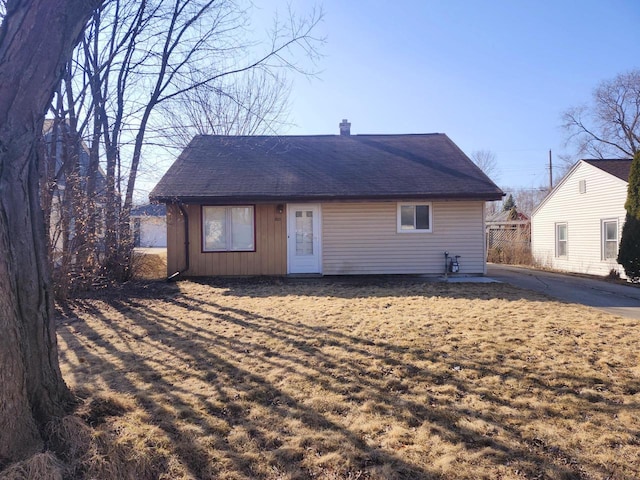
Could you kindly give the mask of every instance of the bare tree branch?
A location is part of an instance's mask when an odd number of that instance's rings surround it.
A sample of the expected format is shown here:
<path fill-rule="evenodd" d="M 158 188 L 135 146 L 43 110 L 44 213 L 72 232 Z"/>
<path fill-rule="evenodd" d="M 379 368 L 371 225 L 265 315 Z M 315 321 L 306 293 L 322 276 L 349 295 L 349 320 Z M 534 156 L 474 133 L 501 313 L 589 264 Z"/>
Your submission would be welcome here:
<path fill-rule="evenodd" d="M 112 271 L 119 267 L 108 258 L 130 248 L 129 215 L 140 169 L 145 170 L 143 151 L 149 143 L 178 144 L 177 137 L 199 132 L 252 134 L 275 130 L 286 121 L 288 85 L 284 72 L 289 71 L 308 73 L 293 57 L 302 56 L 315 61 L 318 55 L 316 49 L 323 39 L 314 38 L 313 33 L 323 16 L 319 11 L 301 19 L 290 12 L 287 23 L 276 22 L 267 42 L 249 41 L 248 14 L 235 0 L 108 0 L 95 15 L 76 54 L 73 75 L 77 97 L 67 101 L 76 107 L 79 125 L 92 125 L 92 131 L 85 138 L 92 152 L 92 166 L 106 165 L 106 263 Z M 175 134 L 165 125 L 168 118 L 173 119 Z"/>
<path fill-rule="evenodd" d="M 489 150 L 476 150 L 471 153 L 470 157 L 473 162 L 489 177 L 495 182 L 499 177 L 499 168 L 497 162 L 495 153 Z"/>
<path fill-rule="evenodd" d="M 640 149 L 640 70 L 635 70 L 619 75 L 611 80 L 603 82 L 594 90 L 591 104 L 571 108 L 563 113 L 563 127 L 567 133 L 567 142 L 575 145 L 580 155 L 587 155 L 598 158 L 617 157 L 630 158 Z"/>

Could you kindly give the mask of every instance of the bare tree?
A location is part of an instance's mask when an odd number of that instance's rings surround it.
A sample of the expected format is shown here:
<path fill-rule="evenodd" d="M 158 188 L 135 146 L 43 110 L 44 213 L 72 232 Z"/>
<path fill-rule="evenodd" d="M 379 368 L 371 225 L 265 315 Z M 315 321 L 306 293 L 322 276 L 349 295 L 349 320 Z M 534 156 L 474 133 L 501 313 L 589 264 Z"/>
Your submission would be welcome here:
<path fill-rule="evenodd" d="M 499 168 L 497 162 L 495 153 L 489 150 L 476 150 L 471 153 L 470 157 L 473 162 L 489 177 L 495 182 L 499 177 Z"/>
<path fill-rule="evenodd" d="M 45 111 L 75 44 L 91 12 L 99 3 L 85 0 L 9 0 L 0 28 L 0 146 L 0 279 L 0 417 L 0 467 L 29 455 L 42 449 L 44 427 L 53 418 L 62 414 L 71 397 L 60 373 L 52 308 L 52 295 L 47 265 L 43 217 L 39 197 L 39 150 L 37 146 L 41 137 Z"/>
<path fill-rule="evenodd" d="M 594 91 L 591 103 L 568 109 L 563 115 L 563 126 L 568 135 L 567 143 L 574 143 L 580 155 L 596 158 L 631 158 L 640 148 L 640 69 L 617 75 L 614 79 L 602 82 Z"/>
<path fill-rule="evenodd" d="M 246 41 L 246 12 L 232 0 L 165 0 L 161 1 L 109 0 L 101 11 L 96 11 L 76 56 L 76 64 L 83 66 L 76 91 L 91 98 L 83 112 L 93 129 L 88 136 L 92 157 L 90 172 L 94 175 L 99 161 L 106 161 L 106 204 L 105 269 L 121 278 L 127 277 L 131 250 L 129 217 L 140 168 L 144 163 L 143 151 L 151 143 L 167 144 L 166 111 L 181 111 L 174 115 L 187 123 L 187 129 L 224 131 L 228 133 L 257 133 L 262 129 L 274 128 L 286 110 L 286 84 L 278 70 L 303 70 L 293 60 L 297 54 L 314 57 L 317 40 L 311 33 L 322 16 L 315 12 L 305 18 L 298 18 L 291 14 L 286 24 L 276 22 L 267 45 Z M 91 209 L 92 176 L 88 177 L 88 204 Z M 202 118 L 205 110 L 210 116 Z M 102 155 L 99 148 L 100 141 L 103 147 Z"/>
<path fill-rule="evenodd" d="M 266 70 L 251 70 L 229 80 L 225 79 L 213 85 L 203 85 L 187 92 L 161 106 L 163 124 L 154 128 L 154 132 L 162 136 L 170 145 L 183 149 L 197 135 L 203 134 L 218 135 L 256 135 L 277 133 L 287 122 L 290 85 L 280 73 Z"/>
<path fill-rule="evenodd" d="M 48 230 L 52 245 L 59 237 L 63 252 L 57 252 L 56 276 L 77 285 L 104 275 L 122 279 L 128 276 L 131 251 L 129 215 L 139 174 L 155 166 L 143 154 L 148 145 L 184 145 L 196 133 L 253 134 L 273 131 L 286 121 L 288 86 L 284 71 L 304 71 L 293 61 L 297 53 L 314 57 L 316 44 L 321 41 L 310 34 L 322 16 L 318 12 L 300 20 L 291 14 L 286 25 L 276 22 L 267 45 L 246 41 L 247 13 L 233 0 L 106 0 L 102 8 L 95 10 L 73 59 L 65 68 L 65 79 L 52 102 L 50 111 L 56 120 L 59 134 L 65 136 L 65 149 L 54 151 L 53 167 L 47 170 L 49 177 L 42 180 L 43 206 L 50 212 L 54 205 L 67 207 L 54 225 L 48 212 Z M 88 147 L 89 160 L 78 170 L 77 154 L 72 162 L 73 148 L 84 141 Z M 69 182 L 76 190 L 56 188 Z M 67 275 L 72 265 L 73 275 Z"/>
<path fill-rule="evenodd" d="M 296 19 L 293 15 L 285 26 L 276 23 L 268 49 L 250 60 L 239 60 L 226 54 L 220 58 L 220 64 L 211 63 L 212 49 L 218 50 L 221 42 L 229 52 L 235 55 L 246 49 L 245 45 L 235 43 L 235 39 L 229 44 L 230 32 L 242 27 L 234 3 L 226 2 L 187 0 L 175 0 L 167 14 L 168 28 L 163 28 L 161 36 L 154 38 L 154 42 L 161 41 L 157 57 L 149 64 L 145 65 L 151 84 L 151 93 L 147 98 L 138 124 L 120 220 L 119 238 L 123 261 L 128 264 L 130 245 L 130 217 L 136 180 L 147 128 L 151 116 L 159 105 L 204 85 L 213 85 L 223 79 L 258 69 L 277 66 L 295 68 L 294 64 L 286 58 L 288 50 L 297 47 L 307 54 L 314 54 L 312 30 L 321 19 L 317 16 L 306 19 Z M 202 25 L 212 25 L 209 30 L 202 31 Z"/>
<path fill-rule="evenodd" d="M 44 131 L 44 155 L 41 167 L 41 199 L 45 220 L 45 230 L 49 243 L 49 254 L 54 280 L 56 294 L 63 296 L 72 288 L 83 280 L 92 280 L 92 273 L 98 262 L 95 247 L 97 241 L 96 198 L 103 193 L 96 190 L 98 166 L 95 149 L 88 150 L 81 135 L 87 128 L 88 117 L 80 121 L 78 115 L 86 95 L 74 95 L 73 72 L 73 63 L 69 61 L 48 112 L 54 118 L 46 120 Z"/>

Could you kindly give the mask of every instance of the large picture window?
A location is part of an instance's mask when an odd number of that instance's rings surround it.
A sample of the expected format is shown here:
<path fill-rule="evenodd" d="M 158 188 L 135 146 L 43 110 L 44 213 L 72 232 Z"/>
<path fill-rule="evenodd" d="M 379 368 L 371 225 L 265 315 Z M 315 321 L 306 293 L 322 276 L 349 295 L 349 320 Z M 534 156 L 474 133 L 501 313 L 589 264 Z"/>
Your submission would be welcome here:
<path fill-rule="evenodd" d="M 602 238 L 603 258 L 604 260 L 613 259 L 617 259 L 618 251 L 618 224 L 617 220 L 604 220 L 602 223 Z"/>
<path fill-rule="evenodd" d="M 399 203 L 397 209 L 397 229 L 398 233 L 407 233 L 430 232 L 432 231 L 432 220 L 431 203 Z"/>
<path fill-rule="evenodd" d="M 555 225 L 556 231 L 556 257 L 567 257 L 567 223 L 559 223 Z"/>
<path fill-rule="evenodd" d="M 203 206 L 202 213 L 203 251 L 255 251 L 254 221 L 254 206 Z"/>

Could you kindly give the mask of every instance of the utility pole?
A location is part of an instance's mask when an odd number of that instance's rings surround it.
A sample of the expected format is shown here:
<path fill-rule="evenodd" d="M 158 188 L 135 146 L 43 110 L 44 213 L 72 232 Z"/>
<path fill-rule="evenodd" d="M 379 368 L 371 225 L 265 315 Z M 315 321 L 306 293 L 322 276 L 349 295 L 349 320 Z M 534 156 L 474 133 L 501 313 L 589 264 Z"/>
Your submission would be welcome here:
<path fill-rule="evenodd" d="M 549 153 L 549 189 L 550 191 L 553 187 L 553 183 L 552 164 L 552 151 L 550 148 Z"/>

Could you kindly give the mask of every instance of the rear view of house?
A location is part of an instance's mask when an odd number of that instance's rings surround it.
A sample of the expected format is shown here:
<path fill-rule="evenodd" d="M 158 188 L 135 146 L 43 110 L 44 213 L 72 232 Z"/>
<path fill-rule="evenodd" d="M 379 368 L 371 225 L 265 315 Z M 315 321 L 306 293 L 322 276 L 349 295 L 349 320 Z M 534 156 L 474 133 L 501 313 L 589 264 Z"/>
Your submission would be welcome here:
<path fill-rule="evenodd" d="M 484 202 L 502 198 L 503 192 L 444 134 L 405 135 L 350 135 L 349 122 L 343 121 L 340 135 L 308 136 L 196 136 L 149 195 L 153 201 L 167 203 L 167 224 L 168 274 L 178 272 L 193 276 L 227 275 L 348 274 L 439 274 L 444 273 L 444 251 L 460 256 L 461 273 L 482 274 L 486 271 L 484 235 Z"/>
<path fill-rule="evenodd" d="M 625 271 L 617 262 L 618 247 L 626 212 L 624 206 L 627 194 L 627 189 L 631 160 L 580 160 L 534 211 L 532 217 L 532 252 L 536 261 L 542 265 L 558 270 L 597 275 L 607 275 L 613 270 L 623 276 Z"/>

